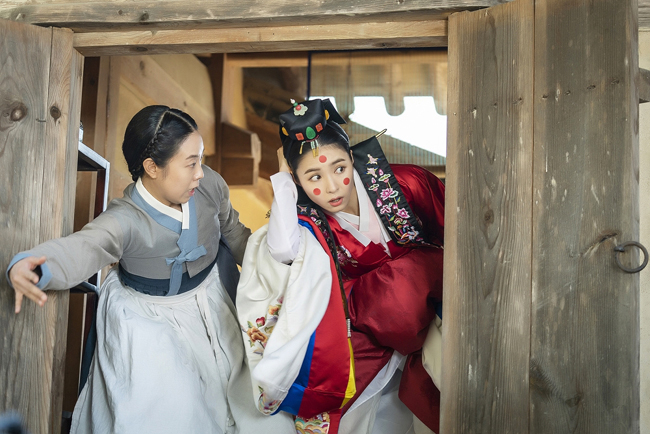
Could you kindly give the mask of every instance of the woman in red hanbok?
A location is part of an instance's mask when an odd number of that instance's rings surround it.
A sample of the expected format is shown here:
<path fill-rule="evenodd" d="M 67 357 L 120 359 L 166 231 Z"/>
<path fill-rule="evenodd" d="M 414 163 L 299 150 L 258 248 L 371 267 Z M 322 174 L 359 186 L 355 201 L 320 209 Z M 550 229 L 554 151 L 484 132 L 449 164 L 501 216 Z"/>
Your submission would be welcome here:
<path fill-rule="evenodd" d="M 438 313 L 441 317 L 443 241 L 444 184 L 424 168 L 412 165 L 389 165 L 375 137 L 350 148 L 347 135 L 339 125 L 343 121 L 328 100 L 314 100 L 298 104 L 281 116 L 282 155 L 279 150 L 280 172 L 271 177 L 275 195 L 267 235 L 269 252 L 276 261 L 290 265 L 296 256 L 303 234 L 298 227 L 308 225 L 333 263 L 333 300 L 338 286 L 342 287 L 354 362 L 352 369 L 356 390 L 353 398 L 345 401 L 341 410 L 326 408 L 329 433 L 401 433 L 438 431 L 439 418 L 439 392 L 422 361 L 422 347 Z M 309 419 L 311 415 L 298 413 L 298 432 L 309 432 L 307 428 L 317 426 L 323 433 L 322 415 Z M 327 371 L 332 361 L 314 354 L 310 369 Z M 328 317 L 326 313 L 319 328 L 328 329 Z"/>

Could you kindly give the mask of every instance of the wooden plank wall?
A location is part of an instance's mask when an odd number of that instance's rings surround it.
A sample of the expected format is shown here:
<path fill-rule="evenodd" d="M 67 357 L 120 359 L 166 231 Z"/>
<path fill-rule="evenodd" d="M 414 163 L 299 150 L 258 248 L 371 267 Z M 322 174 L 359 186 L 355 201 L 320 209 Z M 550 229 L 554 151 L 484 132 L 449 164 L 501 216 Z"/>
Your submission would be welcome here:
<path fill-rule="evenodd" d="M 0 262 L 3 271 L 14 254 L 45 240 L 62 236 L 72 231 L 76 165 L 76 148 L 79 120 L 81 83 L 83 59 L 72 47 L 72 31 L 39 28 L 4 22 L 0 26 L 0 61 L 2 72 L 0 84 L 2 123 L 0 130 L 0 171 L 3 187 L 0 194 L 0 236 L 4 243 L 0 251 Z M 26 417 L 29 430 L 34 433 L 59 432 L 61 421 L 61 406 L 65 350 L 68 291 L 50 292 L 48 301 L 42 309 L 25 299 L 20 315 L 14 315 L 14 293 L 4 279 L 0 279 L 0 411 L 16 409 Z"/>
<path fill-rule="evenodd" d="M 499 433 L 523 434 L 528 431 L 528 361 L 530 341 L 529 317 L 531 290 L 531 191 L 532 143 L 533 1 L 520 0 L 476 13 L 461 13 L 450 16 L 448 131 L 444 288 L 443 367 L 441 432 L 446 434 Z"/>
<path fill-rule="evenodd" d="M 639 275 L 626 274 L 615 265 L 613 248 L 622 241 L 638 241 L 638 92 L 635 82 L 638 69 L 636 0 L 587 3 L 580 0 L 535 0 L 516 0 L 512 3 L 477 12 L 455 14 L 450 17 L 449 141 L 447 179 L 446 229 L 442 433 L 639 433 Z M 624 263 L 639 263 L 637 253 L 623 255 Z"/>
<path fill-rule="evenodd" d="M 601 1 L 591 4 L 578 0 L 536 1 L 535 38 L 535 150 L 533 220 L 533 285 L 531 317 L 531 433 L 639 433 L 639 276 L 625 273 L 614 264 L 613 249 L 618 242 L 638 241 L 638 93 L 634 84 L 638 66 L 636 11 L 636 0 Z"/>

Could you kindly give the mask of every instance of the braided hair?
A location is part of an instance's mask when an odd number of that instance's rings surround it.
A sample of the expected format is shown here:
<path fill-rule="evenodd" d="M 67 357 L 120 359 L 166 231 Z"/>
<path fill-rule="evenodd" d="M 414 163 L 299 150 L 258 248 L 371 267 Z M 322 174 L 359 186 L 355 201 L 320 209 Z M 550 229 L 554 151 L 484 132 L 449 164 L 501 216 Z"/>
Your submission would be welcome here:
<path fill-rule="evenodd" d="M 158 167 L 164 168 L 172 157 L 176 154 L 180 146 L 189 135 L 198 130 L 198 126 L 192 117 L 180 110 L 161 105 L 154 105 L 143 108 L 130 121 L 126 129 L 122 147 L 123 153 L 134 182 L 145 173 L 143 163 L 147 158 L 151 158 Z"/>

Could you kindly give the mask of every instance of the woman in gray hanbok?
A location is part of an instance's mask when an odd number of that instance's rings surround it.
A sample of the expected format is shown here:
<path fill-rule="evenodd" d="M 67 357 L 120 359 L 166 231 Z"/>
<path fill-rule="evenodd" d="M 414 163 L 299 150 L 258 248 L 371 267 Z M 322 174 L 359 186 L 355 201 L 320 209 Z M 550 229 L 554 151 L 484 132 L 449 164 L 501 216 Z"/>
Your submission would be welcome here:
<path fill-rule="evenodd" d="M 134 181 L 125 189 L 123 198 L 112 200 L 107 210 L 77 233 L 41 244 L 14 257 L 7 270 L 7 276 L 16 293 L 16 313 L 24 295 L 42 305 L 47 298 L 43 290 L 71 288 L 108 264 L 117 263 L 100 288 L 97 318 L 97 344 L 88 380 L 74 410 L 72 432 L 85 433 L 293 433 L 293 421 L 284 415 L 266 417 L 259 413 L 250 399 L 250 378 L 233 301 L 226 288 L 236 286 L 236 262 L 241 263 L 250 230 L 241 223 L 229 200 L 228 187 L 220 175 L 202 164 L 203 144 L 194 119 L 183 112 L 163 106 L 149 106 L 135 115 L 126 129 L 123 151 Z"/>

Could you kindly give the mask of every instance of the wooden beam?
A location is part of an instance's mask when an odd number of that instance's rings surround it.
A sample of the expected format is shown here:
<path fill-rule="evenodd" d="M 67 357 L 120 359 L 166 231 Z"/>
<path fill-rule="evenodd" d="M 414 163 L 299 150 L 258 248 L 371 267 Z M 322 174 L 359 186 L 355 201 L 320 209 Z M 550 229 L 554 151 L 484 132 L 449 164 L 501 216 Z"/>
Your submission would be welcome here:
<path fill-rule="evenodd" d="M 502 0 L 411 0 L 407 1 L 377 0 L 370 2 L 366 0 L 307 0 L 299 2 L 284 0 L 270 0 L 262 2 L 255 0 L 242 0 L 235 2 L 227 0 L 201 0 L 189 2 L 184 0 L 146 1 L 139 0 L 126 2 L 105 1 L 40 1 L 36 3 L 28 3 L 23 0 L 5 0 L 0 7 L 0 18 L 33 24 L 72 28 L 75 32 L 107 30 L 128 30 L 199 29 L 237 27 L 248 28 L 272 25 L 288 25 L 358 23 L 393 20 L 398 21 L 445 19 L 451 13 L 462 10 L 475 9 L 498 4 Z"/>
<path fill-rule="evenodd" d="M 228 56 L 228 60 L 230 65 L 243 68 L 296 67 L 308 67 L 309 55 L 307 51 L 295 51 L 292 52 L 258 53 L 233 53 Z"/>
<path fill-rule="evenodd" d="M 437 49 L 435 50 L 401 50 L 387 53 L 384 51 L 365 51 L 356 53 L 352 56 L 346 56 L 339 52 L 323 53 L 319 53 L 313 56 L 311 60 L 313 66 L 321 66 L 325 65 L 340 66 L 346 66 L 351 64 L 355 66 L 366 65 L 385 65 L 389 55 L 392 63 L 425 65 L 430 65 L 447 64 L 447 49 Z"/>
<path fill-rule="evenodd" d="M 643 103 L 650 102 L 650 70 L 639 68 L 639 80 L 638 84 L 639 94 L 639 103 Z"/>
<path fill-rule="evenodd" d="M 447 44 L 447 20 L 436 21 L 397 21 L 360 23 L 353 26 L 344 24 L 246 28 L 175 30 L 145 30 L 122 32 L 109 32 L 77 33 L 74 37 L 74 47 L 85 56 L 148 54 L 221 52 L 296 51 L 331 49 L 362 49 L 432 47 L 441 47 Z"/>
<path fill-rule="evenodd" d="M 233 53 L 228 56 L 230 64 L 244 68 L 273 67 L 308 67 L 309 61 L 309 52 L 295 51 L 297 52 L 251 53 Z M 392 61 L 404 64 L 428 64 L 437 65 L 441 63 L 447 64 L 447 51 L 442 49 L 436 52 L 431 52 L 424 56 L 414 56 L 419 52 L 415 50 L 397 51 L 390 54 Z M 386 53 L 379 51 L 355 52 L 354 65 L 382 65 L 386 63 Z M 350 63 L 350 59 L 335 53 L 330 56 L 325 56 L 321 54 L 312 60 L 312 65 L 346 65 Z"/>
<path fill-rule="evenodd" d="M 325 2 L 314 0 L 295 2 L 283 0 L 270 0 L 263 2 L 248 0 L 233 2 L 226 0 L 210 1 L 206 0 L 190 2 L 180 0 L 115 2 L 107 0 L 99 1 L 55 1 L 27 2 L 23 0 L 4 0 L 0 6 L 0 18 L 39 25 L 71 28 L 76 32 L 111 30 L 172 29 L 246 27 L 265 26 L 270 24 L 321 23 L 356 23 L 374 21 L 379 19 L 402 20 L 434 20 L 445 19 L 449 14 L 464 10 L 474 10 L 496 5 L 509 0 L 420 0 L 398 1 L 381 0 L 369 2 L 364 0 L 337 0 Z M 650 30 L 650 0 L 638 0 L 638 23 L 641 30 Z"/>

